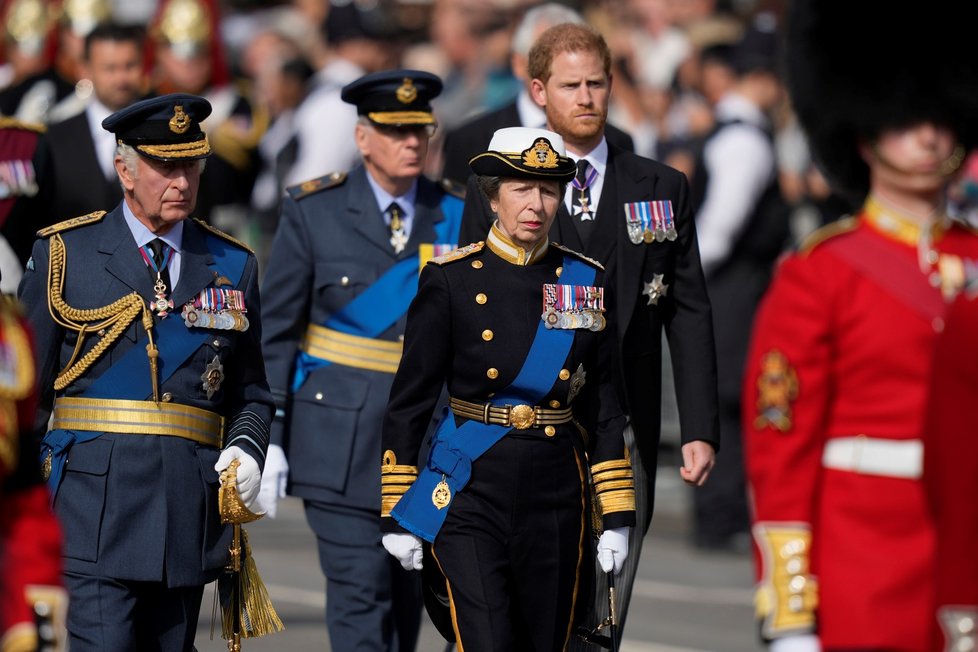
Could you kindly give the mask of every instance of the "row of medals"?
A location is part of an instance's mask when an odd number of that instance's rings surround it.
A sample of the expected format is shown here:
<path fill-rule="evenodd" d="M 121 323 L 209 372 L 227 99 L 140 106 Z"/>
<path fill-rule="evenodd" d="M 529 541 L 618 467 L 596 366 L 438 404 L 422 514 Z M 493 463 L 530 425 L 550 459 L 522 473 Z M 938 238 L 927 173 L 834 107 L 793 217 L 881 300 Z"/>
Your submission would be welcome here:
<path fill-rule="evenodd" d="M 586 329 L 597 332 L 603 330 L 606 326 L 606 318 L 601 312 L 584 310 L 576 311 L 559 311 L 550 306 L 541 316 L 547 328 L 572 329 Z"/>
<path fill-rule="evenodd" d="M 181 314 L 187 327 L 211 328 L 222 330 L 230 330 L 245 331 L 249 326 L 249 322 L 246 316 L 238 311 L 225 310 L 217 312 L 196 308 L 192 303 L 188 303 L 183 306 Z"/>
<path fill-rule="evenodd" d="M 667 229 L 658 224 L 652 229 L 645 228 L 639 223 L 629 222 L 627 226 L 628 234 L 630 241 L 634 244 L 639 244 L 644 241 L 647 245 L 653 242 L 663 242 L 664 240 L 675 241 L 678 235 L 674 225 L 670 225 Z"/>

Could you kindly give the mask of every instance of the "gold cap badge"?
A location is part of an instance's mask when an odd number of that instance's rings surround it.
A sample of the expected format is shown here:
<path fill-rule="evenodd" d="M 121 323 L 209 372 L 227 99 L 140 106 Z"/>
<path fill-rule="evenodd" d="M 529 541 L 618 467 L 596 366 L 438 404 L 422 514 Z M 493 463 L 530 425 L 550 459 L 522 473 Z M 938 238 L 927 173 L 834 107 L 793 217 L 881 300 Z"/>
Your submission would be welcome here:
<path fill-rule="evenodd" d="M 556 168 L 558 165 L 558 154 L 547 139 L 541 137 L 534 142 L 533 146 L 522 152 L 522 159 L 525 166 L 532 168 Z"/>
<path fill-rule="evenodd" d="M 182 105 L 175 105 L 174 114 L 169 123 L 169 127 L 172 132 L 178 134 L 183 134 L 188 130 L 191 124 L 191 119 L 185 112 Z"/>
<path fill-rule="evenodd" d="M 411 78 L 404 78 L 402 85 L 396 90 L 396 97 L 401 103 L 408 104 L 416 100 L 418 93 L 417 88 L 415 87 Z"/>

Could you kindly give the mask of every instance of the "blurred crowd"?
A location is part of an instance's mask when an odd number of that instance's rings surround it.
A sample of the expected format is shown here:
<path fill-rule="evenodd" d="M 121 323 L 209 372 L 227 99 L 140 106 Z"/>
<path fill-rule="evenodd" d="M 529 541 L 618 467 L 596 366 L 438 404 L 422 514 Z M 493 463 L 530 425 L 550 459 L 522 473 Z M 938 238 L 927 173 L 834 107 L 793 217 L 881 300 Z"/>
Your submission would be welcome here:
<path fill-rule="evenodd" d="M 108 0 L 3 0 L 3 50 L 0 59 L 0 114 L 25 121 L 54 125 L 76 116 L 97 101 L 109 112 L 150 93 L 188 92 L 207 96 L 216 108 L 206 127 L 218 155 L 207 171 L 197 215 L 249 242 L 263 256 L 276 226 L 279 200 L 286 186 L 354 166 L 358 156 L 351 134 L 356 110 L 339 99 L 339 88 L 365 73 L 399 67 L 432 71 L 445 81 L 445 92 L 435 101 L 439 128 L 428 163 L 428 176 L 443 176 L 443 137 L 472 117 L 514 101 L 523 85 L 514 33 L 526 10 L 542 3 L 529 0 L 299 0 L 277 2 L 249 0 L 146 0 L 113 3 Z M 718 0 L 587 0 L 558 3 L 577 11 L 605 35 L 616 58 L 610 122 L 631 136 L 636 153 L 662 161 L 692 176 L 696 150 L 717 124 L 716 106 L 737 83 L 733 53 L 746 28 L 762 17 L 775 32 L 782 8 L 775 2 Z M 813 165 L 783 92 L 766 110 L 773 124 L 781 192 L 794 209 L 792 230 L 796 238 L 844 212 Z M 114 51 L 94 62 L 84 46 L 86 36 L 105 20 L 139 29 L 141 45 L 134 62 Z M 101 207 L 61 202 L 43 207 L 46 224 Z M 91 163 L 76 152 L 70 163 L 75 171 Z M 111 150 L 104 148 L 102 167 L 111 173 Z M 55 183 L 71 171 L 53 172 Z"/>

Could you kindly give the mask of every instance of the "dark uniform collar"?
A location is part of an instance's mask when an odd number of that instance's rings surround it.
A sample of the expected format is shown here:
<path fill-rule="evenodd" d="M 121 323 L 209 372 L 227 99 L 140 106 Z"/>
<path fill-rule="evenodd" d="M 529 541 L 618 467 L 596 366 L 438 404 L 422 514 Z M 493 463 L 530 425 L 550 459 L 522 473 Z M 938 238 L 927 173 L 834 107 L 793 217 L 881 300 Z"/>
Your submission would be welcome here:
<path fill-rule="evenodd" d="M 499 227 L 497 221 L 492 226 L 486 240 L 486 244 L 491 251 L 504 260 L 515 265 L 524 266 L 536 263 L 546 255 L 549 247 L 549 238 L 545 238 L 528 252 L 511 240 Z"/>

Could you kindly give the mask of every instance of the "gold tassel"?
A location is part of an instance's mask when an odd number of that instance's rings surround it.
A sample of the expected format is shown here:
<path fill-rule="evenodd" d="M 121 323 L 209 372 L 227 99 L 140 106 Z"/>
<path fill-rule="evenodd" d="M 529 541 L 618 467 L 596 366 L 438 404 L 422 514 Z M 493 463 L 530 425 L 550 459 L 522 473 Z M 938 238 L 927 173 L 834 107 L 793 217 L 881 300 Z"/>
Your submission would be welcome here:
<path fill-rule="evenodd" d="M 241 607 L 242 637 L 247 638 L 258 637 L 284 630 L 284 626 L 276 612 L 272 603 L 266 587 L 260 577 L 248 540 L 247 532 L 242 529 L 243 565 L 239 576 L 243 601 Z"/>

